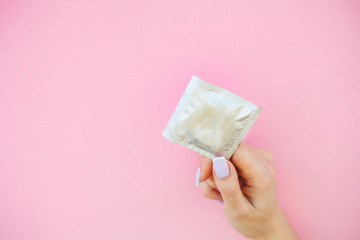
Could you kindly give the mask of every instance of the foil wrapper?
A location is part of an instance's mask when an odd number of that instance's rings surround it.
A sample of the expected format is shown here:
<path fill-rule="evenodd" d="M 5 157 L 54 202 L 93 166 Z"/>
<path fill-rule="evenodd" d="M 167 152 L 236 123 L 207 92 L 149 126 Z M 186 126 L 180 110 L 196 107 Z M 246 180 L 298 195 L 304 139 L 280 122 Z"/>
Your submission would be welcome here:
<path fill-rule="evenodd" d="M 223 157 L 230 159 L 237 147 L 243 139 L 256 119 L 260 112 L 261 108 L 229 91 L 206 82 L 195 76 L 193 76 L 164 131 L 162 136 L 173 142 L 189 148 L 212 159 L 216 157 Z"/>

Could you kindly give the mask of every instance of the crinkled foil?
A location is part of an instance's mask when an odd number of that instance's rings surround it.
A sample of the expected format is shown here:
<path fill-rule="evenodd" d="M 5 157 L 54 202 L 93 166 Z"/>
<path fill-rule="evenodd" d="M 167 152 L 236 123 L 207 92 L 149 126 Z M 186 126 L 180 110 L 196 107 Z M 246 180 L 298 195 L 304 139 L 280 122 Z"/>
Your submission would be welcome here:
<path fill-rule="evenodd" d="M 206 82 L 195 76 L 193 76 L 163 133 L 164 137 L 171 141 L 189 148 L 198 152 L 212 159 L 213 158 L 222 156 L 229 160 L 232 155 L 241 141 L 245 136 L 254 122 L 261 110 L 258 106 L 226 90 Z"/>

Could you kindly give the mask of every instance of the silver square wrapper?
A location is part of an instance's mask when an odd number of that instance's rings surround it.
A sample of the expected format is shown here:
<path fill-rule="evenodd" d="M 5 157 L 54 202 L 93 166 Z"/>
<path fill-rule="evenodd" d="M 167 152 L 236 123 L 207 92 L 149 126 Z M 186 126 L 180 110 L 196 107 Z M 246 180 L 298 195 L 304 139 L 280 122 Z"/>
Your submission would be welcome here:
<path fill-rule="evenodd" d="M 245 136 L 254 122 L 261 110 L 261 108 L 229 91 L 206 82 L 195 76 L 193 76 L 163 133 L 164 137 L 173 142 L 184 146 L 212 159 L 216 157 L 224 157 L 229 160 L 239 144 Z"/>

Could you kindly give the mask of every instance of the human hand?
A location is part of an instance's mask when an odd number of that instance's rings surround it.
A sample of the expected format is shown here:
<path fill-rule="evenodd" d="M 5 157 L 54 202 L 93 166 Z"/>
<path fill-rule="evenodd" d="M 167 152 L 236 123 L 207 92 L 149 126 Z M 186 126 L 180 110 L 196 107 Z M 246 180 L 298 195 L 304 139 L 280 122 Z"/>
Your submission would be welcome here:
<path fill-rule="evenodd" d="M 297 238 L 279 205 L 276 196 L 276 183 L 272 166 L 272 155 L 265 150 L 241 143 L 229 161 L 223 158 L 217 158 L 213 161 L 199 153 L 200 165 L 197 176 L 197 185 L 200 181 L 201 190 L 207 198 L 223 201 L 225 212 L 227 219 L 234 229 L 246 236 L 253 239 L 260 240 L 264 239 L 269 240 L 274 239 L 279 240 L 283 239 L 290 240 Z"/>

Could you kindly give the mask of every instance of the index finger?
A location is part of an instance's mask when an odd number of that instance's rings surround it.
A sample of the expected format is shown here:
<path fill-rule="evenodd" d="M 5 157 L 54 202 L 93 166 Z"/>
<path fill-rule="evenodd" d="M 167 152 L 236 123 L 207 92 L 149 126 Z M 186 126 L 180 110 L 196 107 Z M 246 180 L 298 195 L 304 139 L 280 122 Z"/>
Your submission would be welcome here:
<path fill-rule="evenodd" d="M 268 167 L 263 152 L 256 148 L 246 144 L 242 142 L 238 147 L 234 153 L 231 159 L 232 163 L 238 168 L 239 173 L 244 180 L 247 185 L 256 185 L 259 179 L 261 179 L 266 175 L 268 171 Z"/>

